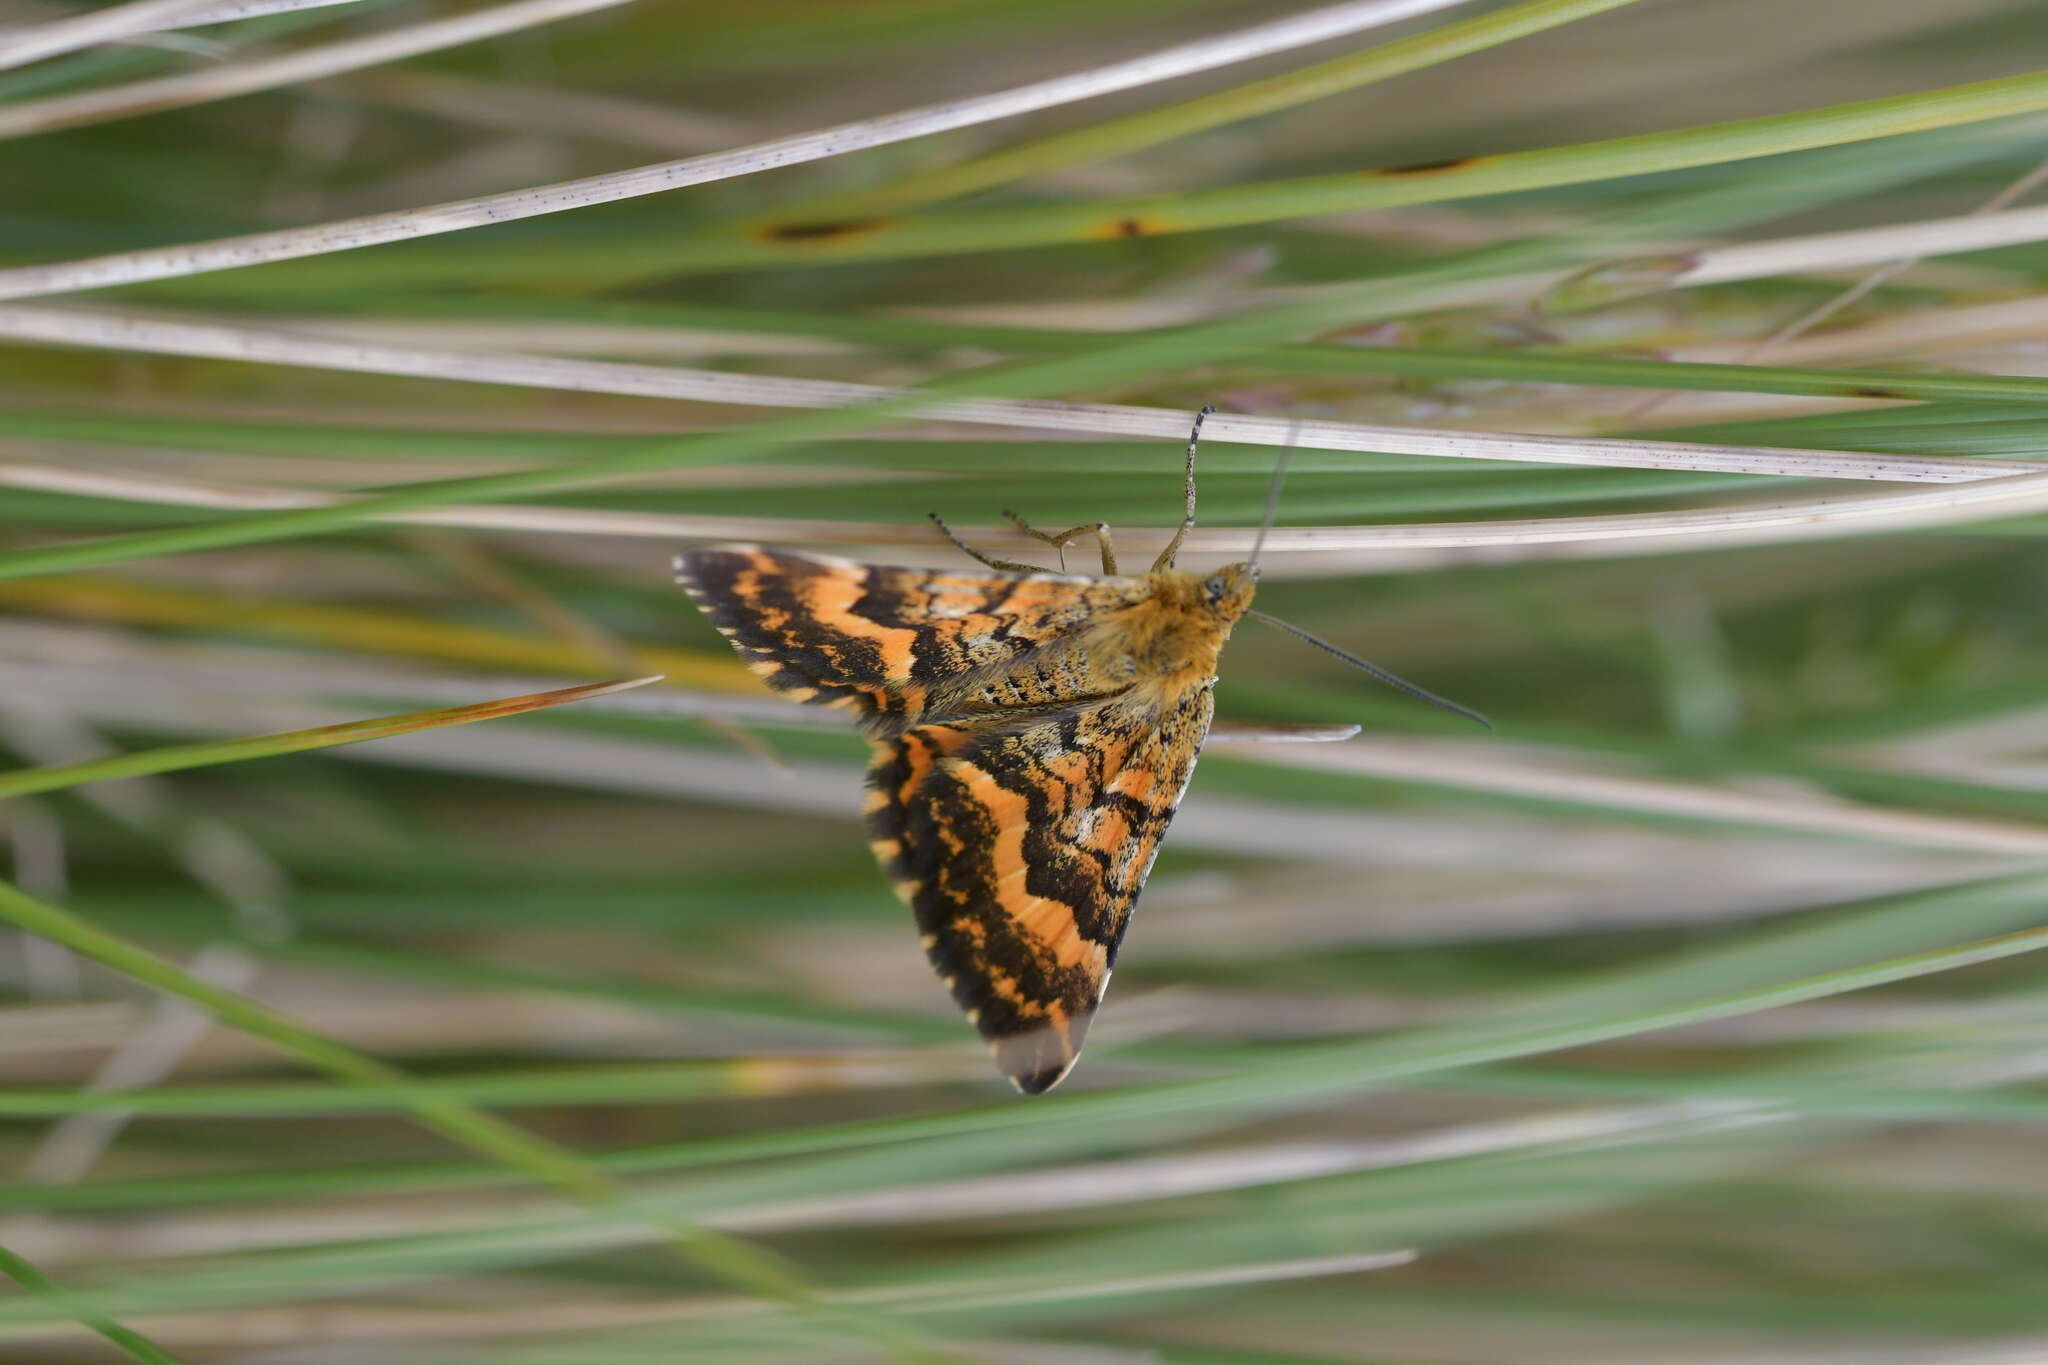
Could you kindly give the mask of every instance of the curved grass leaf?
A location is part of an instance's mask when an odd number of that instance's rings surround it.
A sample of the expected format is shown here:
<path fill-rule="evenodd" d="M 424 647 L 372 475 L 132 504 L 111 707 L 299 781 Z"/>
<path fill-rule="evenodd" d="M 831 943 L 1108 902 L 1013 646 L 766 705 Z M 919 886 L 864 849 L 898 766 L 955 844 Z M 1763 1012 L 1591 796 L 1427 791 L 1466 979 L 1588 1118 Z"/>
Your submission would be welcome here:
<path fill-rule="evenodd" d="M 179 1365 L 175 1358 L 146 1337 L 104 1313 L 81 1302 L 23 1258 L 4 1248 L 0 1248 L 0 1270 L 32 1295 L 55 1306 L 135 1360 L 147 1365 Z"/>

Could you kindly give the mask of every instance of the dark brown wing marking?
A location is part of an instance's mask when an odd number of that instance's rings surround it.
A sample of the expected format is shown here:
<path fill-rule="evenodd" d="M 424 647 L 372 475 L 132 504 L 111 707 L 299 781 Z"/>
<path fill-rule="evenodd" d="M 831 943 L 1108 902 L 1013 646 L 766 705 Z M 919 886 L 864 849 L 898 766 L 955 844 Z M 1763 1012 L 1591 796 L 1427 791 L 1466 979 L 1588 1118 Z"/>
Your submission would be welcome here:
<path fill-rule="evenodd" d="M 916 720 L 931 685 L 999 666 L 1085 622 L 1104 597 L 1122 601 L 1133 589 L 1106 581 L 1050 574 L 959 573 L 870 566 L 839 559 L 737 545 L 691 550 L 676 558 L 677 579 L 736 648 L 745 663 L 771 686 L 801 700 L 844 706 L 884 733 Z"/>
<path fill-rule="evenodd" d="M 958 1002 L 993 1048 L 998 1067 L 1027 1095 L 1048 1090 L 1072 1067 L 1107 984 L 1129 916 L 1198 754 L 1212 711 L 1207 683 L 1158 702 L 1120 697 L 1010 728 L 973 731 L 944 726 L 917 727 L 892 740 L 877 739 L 869 817 L 877 855 L 917 917 L 927 954 Z"/>

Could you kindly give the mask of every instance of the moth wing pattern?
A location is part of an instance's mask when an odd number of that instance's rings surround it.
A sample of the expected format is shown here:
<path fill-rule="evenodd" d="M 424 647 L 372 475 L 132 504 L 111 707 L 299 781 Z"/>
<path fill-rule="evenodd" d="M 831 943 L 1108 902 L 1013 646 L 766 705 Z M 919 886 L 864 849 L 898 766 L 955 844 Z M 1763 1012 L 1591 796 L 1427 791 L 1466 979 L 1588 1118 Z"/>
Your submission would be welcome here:
<path fill-rule="evenodd" d="M 854 711 L 873 741 L 866 812 L 875 855 L 916 917 L 926 953 L 1017 1089 L 1035 1095 L 1055 1085 L 1074 1064 L 1107 985 L 1131 912 L 1210 726 L 1213 671 L 1182 671 L 1141 683 L 1122 645 L 1103 650 L 1153 609 L 1150 580 L 996 571 L 940 571 L 887 567 L 744 545 L 689 550 L 676 559 L 677 578 L 760 678 L 793 698 Z"/>
<path fill-rule="evenodd" d="M 992 1048 L 998 1068 L 1025 1094 L 1039 1094 L 1058 1082 L 1074 1064 L 1104 992 L 1134 905 L 1198 756 L 1213 711 L 1210 688 L 1202 684 L 1165 697 L 1120 696 L 1006 727 L 924 726 L 875 743 L 869 818 L 877 855 L 916 917 L 927 954 L 954 997 Z"/>
<path fill-rule="evenodd" d="M 850 709 L 874 730 L 899 730 L 916 719 L 933 684 L 1000 667 L 1034 648 L 1053 642 L 1089 619 L 1105 596 L 1104 580 L 1046 573 L 951 572 L 866 565 L 852 561 L 740 544 L 688 550 L 674 561 L 678 580 L 754 672 L 774 688 L 800 700 Z"/>

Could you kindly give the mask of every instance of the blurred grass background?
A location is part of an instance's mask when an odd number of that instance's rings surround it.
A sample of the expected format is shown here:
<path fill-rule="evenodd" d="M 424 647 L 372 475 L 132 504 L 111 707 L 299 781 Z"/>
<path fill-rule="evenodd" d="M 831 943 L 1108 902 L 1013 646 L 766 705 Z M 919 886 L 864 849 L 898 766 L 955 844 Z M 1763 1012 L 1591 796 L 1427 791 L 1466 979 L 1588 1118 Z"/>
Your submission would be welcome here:
<path fill-rule="evenodd" d="M 2048 1356 L 2048 1177 L 2040 1153 L 2048 723 L 2042 519 L 1993 502 L 1934 527 L 1848 536 L 1789 520 L 1728 544 L 1609 538 L 1610 520 L 1921 487 L 1830 478 L 1839 451 L 2026 467 L 2048 437 L 2048 224 L 1969 251 L 1948 227 L 1874 253 L 1832 233 L 1957 219 L 2026 184 L 2044 151 L 2038 0 L 1541 4 L 1457 6 L 1298 52 L 812 164 L 409 243 L 0 306 L 0 705 L 10 768 L 84 764 L 0 805 L 14 889 L 0 894 L 0 1254 L 0 1360 L 338 1362 L 956 1359 L 1054 1365 L 2001 1362 Z M 859 741 L 760 694 L 667 574 L 683 538 L 747 537 L 913 562 L 949 562 L 917 521 L 1115 522 L 1131 547 L 1176 517 L 1177 444 L 1110 425 L 779 415 L 801 380 L 1465 433 L 1642 439 L 1642 458 L 1462 458 L 1307 443 L 1292 465 L 1264 607 L 1493 716 L 1482 738 L 1254 625 L 1228 651 L 1218 713 L 1247 724 L 1362 722 L 1354 742 L 1212 748 L 1155 871 L 1081 1067 L 1052 1097 L 1014 1097 L 944 997 L 857 830 Z M 717 150 L 1079 70 L 1289 13 L 1227 0 L 638 2 L 217 103 L 175 93 L 59 128 L 62 99 L 417 26 L 454 8 L 360 0 L 61 53 L 0 76 L 0 285 L 11 268 L 387 212 Z M 656 670 L 666 685 L 446 731 L 108 782 L 102 756 L 419 710 Z M 1202 564 L 1256 519 L 1275 451 L 1221 438 L 1204 448 Z M 464 382 L 350 347 L 548 358 L 519 384 Z M 581 382 L 563 359 L 720 371 L 694 398 Z M 402 491 L 440 523 L 281 511 L 331 494 Z M 1751 242 L 1813 239 L 1788 265 L 1690 278 Z M 1283 97 L 1262 84 L 1325 61 L 1350 73 Z M 242 358 L 149 327 L 231 327 Z M 1755 466 L 1687 460 L 1681 441 L 1751 451 Z M 0 24 L 43 25 L 72 11 L 8 0 Z M 1550 526 L 1504 547 L 1465 522 Z M 1436 526 L 1420 550 L 1373 533 Z"/>

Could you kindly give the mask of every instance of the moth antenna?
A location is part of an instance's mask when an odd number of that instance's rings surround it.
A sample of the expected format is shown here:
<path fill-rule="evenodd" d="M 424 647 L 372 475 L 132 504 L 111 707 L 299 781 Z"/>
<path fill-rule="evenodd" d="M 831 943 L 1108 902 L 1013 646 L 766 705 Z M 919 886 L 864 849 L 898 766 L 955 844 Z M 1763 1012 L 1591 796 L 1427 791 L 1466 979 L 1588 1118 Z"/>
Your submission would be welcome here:
<path fill-rule="evenodd" d="M 1472 720 L 1491 730 L 1491 722 L 1480 713 L 1435 694 L 1313 635 L 1305 630 L 1261 611 L 1252 608 L 1247 614 L 1325 652 L 1408 696 Z"/>
<path fill-rule="evenodd" d="M 1259 574 L 1259 562 L 1264 543 L 1275 522 L 1282 487 L 1288 463 L 1298 442 L 1301 423 L 1297 417 L 1290 422 L 1288 437 L 1270 480 L 1264 510 L 1246 566 L 1248 575 L 1256 582 Z"/>
<path fill-rule="evenodd" d="M 1184 486 L 1184 517 L 1172 539 L 1153 564 L 1152 571 L 1156 573 L 1172 567 L 1179 549 L 1195 523 L 1196 507 L 1196 491 L 1195 468 L 1196 454 L 1203 425 L 1207 417 L 1215 412 L 1214 405 L 1205 405 L 1196 414 L 1187 444 Z"/>

